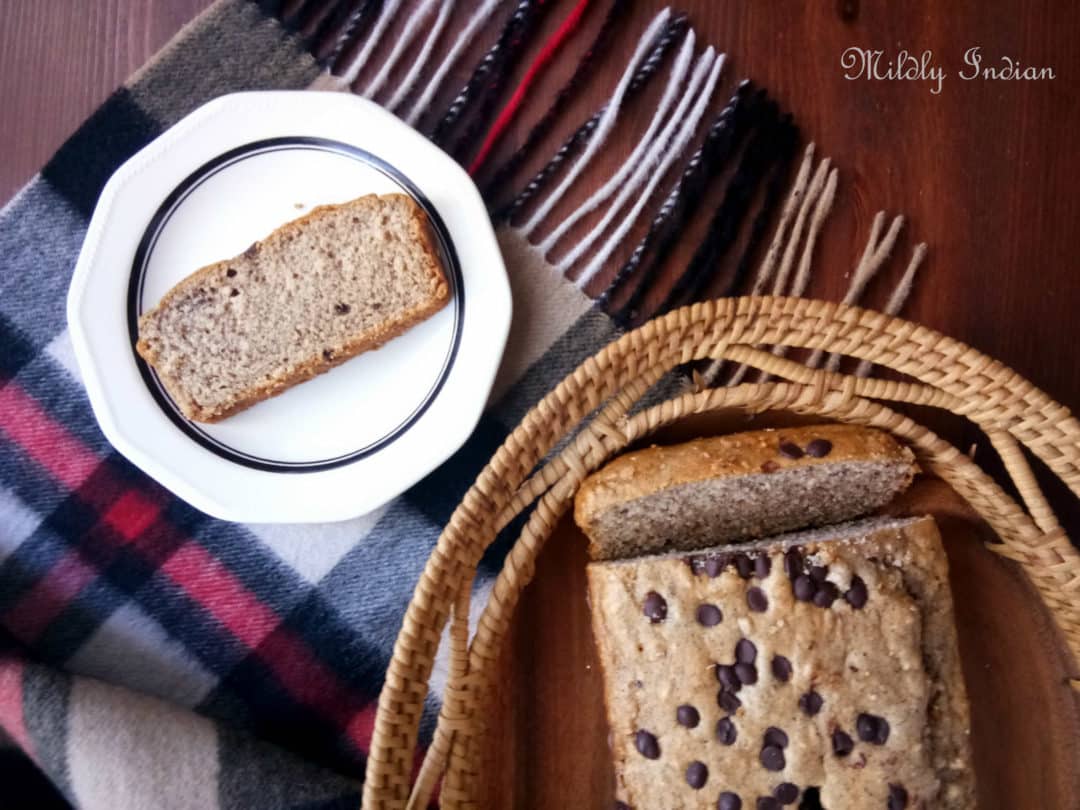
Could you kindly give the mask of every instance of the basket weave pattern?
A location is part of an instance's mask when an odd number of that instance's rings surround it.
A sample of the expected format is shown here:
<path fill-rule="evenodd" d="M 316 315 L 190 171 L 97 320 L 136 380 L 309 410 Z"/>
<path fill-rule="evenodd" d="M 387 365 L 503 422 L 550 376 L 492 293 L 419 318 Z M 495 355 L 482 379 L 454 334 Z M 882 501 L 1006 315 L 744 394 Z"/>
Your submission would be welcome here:
<path fill-rule="evenodd" d="M 585 477 L 631 443 L 688 415 L 735 407 L 751 412 L 779 409 L 891 431 L 914 450 L 924 470 L 946 481 L 984 518 L 1000 539 L 989 548 L 1021 565 L 1053 615 L 1075 663 L 1080 660 L 1080 558 L 1039 487 L 1022 449 L 1029 449 L 1080 498 L 1080 425 L 1069 411 L 1007 367 L 961 343 L 913 323 L 864 309 L 807 299 L 761 297 L 711 301 L 676 310 L 621 337 L 582 364 L 527 414 L 486 466 L 451 517 L 419 581 L 399 635 L 379 703 L 364 788 L 364 808 L 425 808 L 440 777 L 443 807 L 473 807 L 482 764 L 476 751 L 493 685 L 490 680 L 520 594 L 532 578 L 536 558 Z M 982 429 L 998 453 L 1021 498 L 1023 508 L 966 455 L 913 420 L 880 403 L 896 402 L 941 408 L 970 419 Z M 781 380 L 687 393 L 630 416 L 631 409 L 664 374 L 680 364 L 708 358 L 746 363 Z M 532 504 L 536 506 L 506 559 L 471 642 L 467 636 L 471 586 L 481 556 L 501 528 Z M 450 675 L 436 732 L 414 786 L 411 779 L 419 723 L 435 653 L 449 620 Z M 905 375 L 913 382 L 857 377 L 810 368 L 756 347 L 761 344 L 822 350 L 867 360 Z M 573 434 L 564 449 L 537 470 L 555 446 Z"/>

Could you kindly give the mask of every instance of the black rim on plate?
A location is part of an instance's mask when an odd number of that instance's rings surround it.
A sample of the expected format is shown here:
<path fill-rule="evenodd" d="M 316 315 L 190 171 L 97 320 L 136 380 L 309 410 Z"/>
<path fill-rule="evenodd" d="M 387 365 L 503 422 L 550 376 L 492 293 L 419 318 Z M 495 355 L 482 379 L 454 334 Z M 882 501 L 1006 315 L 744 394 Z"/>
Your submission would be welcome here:
<path fill-rule="evenodd" d="M 454 363 L 460 343 L 464 313 L 464 287 L 459 261 L 448 231 L 437 210 L 415 184 L 395 167 L 367 151 L 342 142 L 312 137 L 282 137 L 253 142 L 235 148 L 212 159 L 191 173 L 168 195 L 152 217 L 137 247 L 128 286 L 127 315 L 131 349 L 142 377 L 156 403 L 176 426 L 195 442 L 221 458 L 247 467 L 265 471 L 290 473 L 313 472 L 342 466 L 374 454 L 392 443 L 407 431 L 430 406 L 443 386 Z M 155 372 L 137 352 L 138 320 L 143 310 L 143 290 L 147 268 L 159 237 L 176 211 L 188 196 L 207 180 L 227 168 L 247 159 L 273 151 L 314 150 L 339 154 L 369 165 L 390 179 L 421 206 L 433 228 L 451 289 L 451 299 L 454 310 L 452 336 L 439 373 L 419 404 L 394 427 L 382 436 L 364 446 L 334 457 L 309 461 L 294 462 L 263 458 L 231 447 L 210 435 L 197 424 L 185 418 L 165 389 Z"/>

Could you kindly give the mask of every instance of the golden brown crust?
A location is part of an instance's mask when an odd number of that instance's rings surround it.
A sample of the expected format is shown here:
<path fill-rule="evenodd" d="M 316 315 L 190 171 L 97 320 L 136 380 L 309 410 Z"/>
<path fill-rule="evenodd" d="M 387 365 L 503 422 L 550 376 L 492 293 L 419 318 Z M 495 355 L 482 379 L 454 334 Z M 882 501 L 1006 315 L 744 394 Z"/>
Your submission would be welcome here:
<path fill-rule="evenodd" d="M 237 397 L 228 408 L 206 410 L 180 393 L 183 389 L 179 382 L 161 370 L 157 351 L 152 343 L 140 337 L 135 348 L 146 362 L 155 368 L 165 387 L 188 419 L 205 423 L 215 423 L 327 371 L 364 352 L 376 349 L 439 311 L 449 301 L 449 284 L 443 271 L 433 230 L 424 213 L 411 197 L 401 194 L 390 194 L 381 197 L 402 197 L 410 202 L 414 239 L 422 248 L 432 286 L 432 297 L 426 304 L 412 309 L 396 320 L 383 323 L 352 340 L 334 348 L 330 361 L 321 355 L 313 357 L 287 375 L 256 387 Z M 155 307 L 139 317 L 139 331 L 141 336 L 149 324 L 176 299 L 212 279 L 225 267 L 240 258 L 259 251 L 270 238 L 298 231 L 330 212 L 360 204 L 378 204 L 380 195 L 370 194 L 345 203 L 317 206 L 305 215 L 283 225 L 245 250 L 243 254 L 205 266 L 180 281 L 165 294 Z"/>
<path fill-rule="evenodd" d="M 886 432 L 841 423 L 746 432 L 698 439 L 672 446 L 654 446 L 620 456 L 587 478 L 575 498 L 574 519 L 588 536 L 593 537 L 597 518 L 607 510 L 680 485 L 716 478 L 732 478 L 763 473 L 763 464 L 772 472 L 850 461 L 895 461 L 913 464 L 913 454 Z M 805 453 L 799 458 L 789 458 L 780 452 L 780 444 L 790 443 L 804 451 L 813 440 L 825 440 L 832 444 L 828 454 L 819 458 Z M 592 556 L 599 556 L 595 542 L 590 541 Z"/>

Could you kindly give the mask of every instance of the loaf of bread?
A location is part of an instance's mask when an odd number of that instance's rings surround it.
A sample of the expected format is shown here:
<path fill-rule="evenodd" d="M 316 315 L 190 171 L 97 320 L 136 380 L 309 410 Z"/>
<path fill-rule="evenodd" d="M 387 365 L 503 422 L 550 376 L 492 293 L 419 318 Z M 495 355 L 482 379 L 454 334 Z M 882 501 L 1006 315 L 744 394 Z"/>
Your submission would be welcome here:
<path fill-rule="evenodd" d="M 820 526 L 864 516 L 886 503 L 909 485 L 917 469 L 910 451 L 884 432 L 848 425 L 821 425 L 777 430 L 764 430 L 699 439 L 675 446 L 653 447 L 623 455 L 586 479 L 575 500 L 575 520 L 589 538 L 592 559 L 612 559 L 667 550 L 690 550 L 739 539 L 755 538 L 806 527 Z"/>
<path fill-rule="evenodd" d="M 213 423 L 323 372 L 362 352 L 374 349 L 440 310 L 449 299 L 449 289 L 427 217 L 414 200 L 403 194 L 367 195 L 343 204 L 319 206 L 303 217 L 284 225 L 234 258 L 205 267 L 177 284 L 139 320 L 138 352 L 154 368 L 171 398 L 189 419 Z"/>
<path fill-rule="evenodd" d="M 835 810 L 966 810 L 976 805 L 969 741 L 969 710 L 958 654 L 945 557 L 933 519 L 878 519 L 705 551 L 589 564 L 588 582 L 594 629 L 601 659 L 616 774 L 616 795 L 622 807 L 775 810 L 786 806 Z"/>

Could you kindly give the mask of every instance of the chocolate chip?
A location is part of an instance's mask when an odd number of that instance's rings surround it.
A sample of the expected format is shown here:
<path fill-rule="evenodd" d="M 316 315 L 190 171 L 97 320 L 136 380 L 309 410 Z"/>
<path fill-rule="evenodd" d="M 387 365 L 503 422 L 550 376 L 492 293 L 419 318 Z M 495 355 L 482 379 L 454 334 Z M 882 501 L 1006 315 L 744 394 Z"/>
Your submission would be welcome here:
<path fill-rule="evenodd" d="M 803 450 L 795 443 L 788 441 L 780 442 L 779 449 L 780 455 L 786 458 L 796 460 L 802 458 L 804 454 Z"/>
<path fill-rule="evenodd" d="M 237 274 L 236 270 L 232 268 L 228 268 L 226 271 L 226 276 L 230 278 L 234 278 Z"/>
<path fill-rule="evenodd" d="M 839 591 L 835 584 L 829 581 L 821 582 L 818 590 L 814 595 L 813 600 L 813 604 L 822 608 L 829 608 L 839 596 Z"/>
<path fill-rule="evenodd" d="M 336 303 L 334 307 L 335 313 L 341 315 L 347 314 L 351 311 L 351 307 L 345 303 Z"/>
<path fill-rule="evenodd" d="M 679 725 L 689 728 L 694 728 L 700 723 L 700 715 L 698 711 L 694 706 L 688 704 L 684 704 L 677 707 L 676 718 Z"/>
<path fill-rule="evenodd" d="M 790 680 L 792 673 L 792 666 L 790 661 L 786 657 L 779 655 L 775 655 L 772 660 L 771 665 L 771 670 L 774 677 L 778 680 L 785 682 Z"/>
<path fill-rule="evenodd" d="M 778 800 L 770 796 L 763 797 L 759 797 L 756 801 L 755 810 L 781 810 L 781 805 Z"/>
<path fill-rule="evenodd" d="M 860 740 L 878 745 L 883 745 L 889 737 L 890 727 L 887 721 L 881 717 L 866 713 L 860 713 L 857 718 L 856 729 Z"/>
<path fill-rule="evenodd" d="M 618 800 L 616 800 L 614 804 L 614 810 L 633 810 L 630 806 L 623 802 Z"/>
<path fill-rule="evenodd" d="M 240 290 L 236 288 L 232 288 L 230 291 L 230 297 L 236 297 L 240 295 Z"/>
<path fill-rule="evenodd" d="M 820 798 L 820 788 L 812 786 L 806 788 L 803 792 L 802 800 L 799 806 L 799 810 L 824 810 Z"/>
<path fill-rule="evenodd" d="M 758 673 L 755 665 L 747 663 L 737 663 L 734 667 L 736 676 L 743 685 L 752 685 L 758 682 Z"/>
<path fill-rule="evenodd" d="M 651 733 L 645 730 L 638 730 L 635 736 L 635 746 L 638 752 L 648 759 L 658 759 L 660 756 L 660 747 L 656 737 Z"/>
<path fill-rule="evenodd" d="M 743 638 L 737 642 L 735 649 L 735 658 L 738 663 L 743 663 L 752 664 L 756 660 L 757 650 L 755 645 L 749 639 Z"/>
<path fill-rule="evenodd" d="M 809 571 L 809 575 L 811 579 L 820 584 L 827 580 L 828 572 L 828 567 L 824 566 L 812 566 Z"/>
<path fill-rule="evenodd" d="M 781 729 L 774 726 L 769 726 L 764 733 L 763 745 L 768 746 L 774 746 L 783 749 L 787 747 L 789 743 L 788 735 Z"/>
<path fill-rule="evenodd" d="M 824 702 L 822 697 L 815 690 L 810 690 L 802 695 L 799 700 L 799 707 L 807 716 L 814 716 L 820 712 Z"/>
<path fill-rule="evenodd" d="M 802 553 L 796 546 L 786 551 L 784 557 L 784 565 L 785 571 L 789 578 L 794 579 L 802 573 L 804 568 L 804 561 Z"/>
<path fill-rule="evenodd" d="M 770 459 L 761 464 L 760 468 L 763 473 L 770 474 L 777 472 L 780 468 L 778 463 Z"/>
<path fill-rule="evenodd" d="M 806 454 L 815 458 L 821 458 L 826 456 L 831 452 L 833 445 L 829 440 L 818 438 L 808 443 L 805 449 Z"/>
<path fill-rule="evenodd" d="M 759 555 L 754 561 L 755 575 L 759 578 L 763 579 L 767 577 L 771 570 L 771 559 L 766 555 Z"/>
<path fill-rule="evenodd" d="M 739 553 L 735 558 L 735 566 L 740 576 L 744 579 L 750 579 L 753 574 L 754 569 L 754 565 L 750 558 L 745 554 Z"/>
<path fill-rule="evenodd" d="M 741 700 L 731 691 L 722 688 L 718 693 L 717 699 L 719 707 L 730 714 L 734 714 L 741 706 Z"/>
<path fill-rule="evenodd" d="M 715 578 L 720 575 L 724 569 L 726 561 L 720 557 L 713 556 L 705 559 L 703 568 L 707 576 L 711 578 Z"/>
<path fill-rule="evenodd" d="M 725 791 L 720 794 L 717 804 L 717 810 L 742 810 L 742 802 L 740 797 L 736 794 L 728 791 Z"/>
<path fill-rule="evenodd" d="M 806 602 L 812 600 L 817 590 L 816 583 L 808 576 L 804 574 L 800 574 L 794 579 L 793 586 L 793 593 L 796 600 Z"/>
<path fill-rule="evenodd" d="M 687 782 L 692 789 L 700 789 L 706 784 L 708 777 L 708 770 L 705 764 L 699 761 L 694 761 L 686 768 L 685 777 Z"/>
<path fill-rule="evenodd" d="M 773 745 L 767 745 L 762 748 L 759 759 L 763 767 L 770 771 L 774 772 L 783 770 L 786 764 L 783 751 L 780 747 Z"/>
<path fill-rule="evenodd" d="M 643 614 L 648 617 L 651 623 L 659 623 L 665 620 L 667 613 L 667 605 L 666 600 L 655 591 L 650 591 L 646 596 L 643 607 Z"/>
<path fill-rule="evenodd" d="M 723 717 L 717 722 L 716 729 L 716 738 L 719 743 L 726 746 L 733 745 L 737 738 L 737 729 L 734 723 L 730 717 Z"/>
<path fill-rule="evenodd" d="M 325 361 L 331 361 L 334 357 L 334 352 L 330 349 L 324 349 L 322 355 Z"/>
<path fill-rule="evenodd" d="M 909 799 L 908 793 L 902 785 L 889 783 L 889 792 L 887 806 L 887 810 L 903 810 L 907 807 Z"/>
<path fill-rule="evenodd" d="M 768 600 L 764 592 L 761 588 L 755 586 L 748 589 L 746 596 L 748 606 L 750 610 L 757 612 L 763 612 L 767 610 L 768 604 Z"/>
<path fill-rule="evenodd" d="M 722 620 L 722 612 L 718 606 L 711 604 L 701 604 L 697 609 L 696 614 L 696 618 L 699 624 L 706 627 L 711 627 L 719 624 Z"/>
<path fill-rule="evenodd" d="M 832 746 L 834 754 L 838 757 L 844 757 L 849 755 L 852 751 L 854 747 L 854 743 L 851 737 L 845 732 L 839 729 L 835 729 L 832 735 Z"/>
<path fill-rule="evenodd" d="M 847 602 L 855 609 L 861 609 L 866 603 L 868 599 L 868 591 L 865 583 L 859 576 L 854 576 L 851 581 L 850 586 L 844 597 Z"/>
<path fill-rule="evenodd" d="M 794 784 L 789 782 L 785 782 L 777 786 L 773 792 L 774 797 L 783 805 L 793 804 L 798 799 L 799 793 L 798 787 Z"/>
<path fill-rule="evenodd" d="M 718 664 L 716 667 L 716 675 L 717 679 L 724 688 L 732 692 L 736 692 L 741 688 L 742 682 L 738 676 L 736 668 L 731 665 L 724 665 Z"/>

